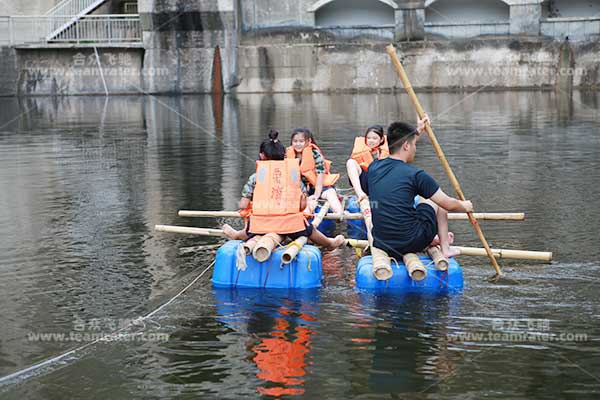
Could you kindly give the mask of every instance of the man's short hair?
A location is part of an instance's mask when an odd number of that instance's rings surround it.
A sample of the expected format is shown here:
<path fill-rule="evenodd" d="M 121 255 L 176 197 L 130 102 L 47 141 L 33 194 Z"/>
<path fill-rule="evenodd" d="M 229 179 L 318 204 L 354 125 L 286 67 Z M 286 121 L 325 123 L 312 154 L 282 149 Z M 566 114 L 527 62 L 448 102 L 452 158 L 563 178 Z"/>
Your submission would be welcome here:
<path fill-rule="evenodd" d="M 417 129 L 413 126 L 407 123 L 401 122 L 392 122 L 388 128 L 388 143 L 390 154 L 394 153 L 400 149 L 407 141 L 412 139 L 418 135 Z"/>

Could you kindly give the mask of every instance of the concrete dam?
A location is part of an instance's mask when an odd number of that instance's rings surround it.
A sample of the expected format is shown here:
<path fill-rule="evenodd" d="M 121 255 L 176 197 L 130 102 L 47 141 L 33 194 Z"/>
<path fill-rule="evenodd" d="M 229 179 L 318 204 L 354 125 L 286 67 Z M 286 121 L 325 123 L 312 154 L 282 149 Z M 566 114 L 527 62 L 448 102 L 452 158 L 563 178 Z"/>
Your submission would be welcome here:
<path fill-rule="evenodd" d="M 589 0 L 166 0 L 39 0 L 26 3 L 10 0 L 0 6 L 1 95 L 162 94 L 393 91 L 402 88 L 383 48 L 390 43 L 395 44 L 416 90 L 551 89 L 559 85 L 572 88 L 595 89 L 600 85 L 599 69 L 600 3 Z"/>

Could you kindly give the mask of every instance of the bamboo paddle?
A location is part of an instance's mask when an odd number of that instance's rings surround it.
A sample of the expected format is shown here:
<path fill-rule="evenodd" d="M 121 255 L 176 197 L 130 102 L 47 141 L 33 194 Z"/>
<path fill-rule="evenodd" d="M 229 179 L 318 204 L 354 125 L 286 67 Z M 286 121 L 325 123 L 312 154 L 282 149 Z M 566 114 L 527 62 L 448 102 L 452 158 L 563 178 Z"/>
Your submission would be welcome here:
<path fill-rule="evenodd" d="M 400 61 L 397 56 L 395 47 L 390 44 L 385 48 L 390 57 L 395 67 L 399 77 L 418 114 L 419 118 L 423 119 L 424 112 Z M 434 133 L 429 124 L 425 124 L 425 128 L 430 141 L 448 176 L 459 198 L 464 201 L 465 197 L 462 191 L 459 183 L 452 170 Z M 496 279 L 503 275 L 500 268 L 489 246 L 477 221 L 473 216 L 472 211 L 468 215 L 470 223 L 472 224 L 480 240 L 484 247 L 492 265 L 496 272 Z"/>

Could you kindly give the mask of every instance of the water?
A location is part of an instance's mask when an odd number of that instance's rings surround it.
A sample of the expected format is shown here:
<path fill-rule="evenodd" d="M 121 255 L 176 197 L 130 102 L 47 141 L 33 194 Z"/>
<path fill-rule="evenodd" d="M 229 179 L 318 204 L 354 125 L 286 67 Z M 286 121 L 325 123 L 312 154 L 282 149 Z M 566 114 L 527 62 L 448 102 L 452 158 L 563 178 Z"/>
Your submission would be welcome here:
<path fill-rule="evenodd" d="M 432 117 L 437 135 L 466 194 L 481 212 L 526 212 L 524 222 L 482 222 L 482 228 L 493 247 L 554 251 L 553 264 L 503 260 L 501 264 L 521 285 L 493 284 L 486 281 L 493 271 L 485 258 L 460 258 L 467 282 L 464 294 L 452 296 L 374 296 L 352 288 L 356 258 L 350 249 L 325 253 L 325 286 L 318 291 L 280 292 L 212 290 L 208 272 L 188 291 L 133 331 L 147 336 L 128 336 L 121 341 L 97 343 L 30 378 L 0 386 L 2 398 L 223 398 L 293 396 L 336 398 L 514 398 L 597 397 L 600 392 L 599 309 L 596 290 L 600 279 L 600 256 L 597 249 L 600 185 L 598 93 L 578 91 L 570 98 L 547 92 L 504 92 L 468 94 L 423 94 L 419 96 Z M 86 341 L 38 339 L 31 333 L 107 333 L 157 307 L 172 297 L 211 263 L 218 240 L 152 232 L 155 223 L 215 227 L 230 219 L 179 219 L 177 209 L 235 209 L 245 178 L 253 172 L 259 143 L 270 127 L 280 130 L 286 142 L 292 127 L 308 126 L 316 133 L 320 146 L 339 172 L 351 151 L 352 139 L 372 123 L 388 123 L 396 119 L 415 120 L 406 95 L 281 95 L 227 96 L 222 103 L 207 96 L 173 97 L 95 97 L 0 99 L 0 352 L 0 377 L 82 345 Z M 451 188 L 426 138 L 419 142 L 416 164 L 426 169 L 452 194 Z M 451 223 L 459 244 L 478 246 L 478 240 L 467 222 Z M 556 334 L 558 341 L 507 339 L 509 333 Z M 195 252 L 186 250 L 195 246 L 209 246 Z"/>

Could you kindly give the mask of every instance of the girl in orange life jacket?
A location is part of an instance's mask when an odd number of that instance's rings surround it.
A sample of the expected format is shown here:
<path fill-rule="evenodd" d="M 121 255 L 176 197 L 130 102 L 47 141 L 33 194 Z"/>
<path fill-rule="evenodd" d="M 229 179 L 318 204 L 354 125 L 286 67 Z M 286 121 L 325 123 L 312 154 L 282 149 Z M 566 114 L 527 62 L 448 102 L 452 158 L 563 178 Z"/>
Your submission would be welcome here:
<path fill-rule="evenodd" d="M 277 225 L 283 221 L 291 221 L 294 225 L 298 224 L 298 217 L 302 218 L 301 222 L 303 229 L 291 232 L 283 227 L 281 232 L 273 232 L 294 240 L 302 236 L 306 236 L 313 242 L 319 245 L 334 248 L 339 247 L 344 244 L 345 240 L 343 236 L 339 235 L 334 238 L 329 238 L 316 229 L 305 220 L 301 213 L 306 207 L 306 189 L 300 180 L 298 180 L 299 189 L 296 205 L 284 204 L 285 210 L 294 209 L 298 211 L 281 215 L 265 215 L 257 211 L 261 209 L 268 209 L 270 205 L 263 204 L 269 202 L 269 198 L 254 199 L 261 204 L 254 205 L 255 213 L 251 216 L 245 229 L 237 231 L 227 224 L 223 225 L 222 229 L 228 238 L 234 240 L 246 240 L 257 234 L 272 233 L 268 229 Z M 282 161 L 285 157 L 285 148 L 278 139 L 278 132 L 271 130 L 268 138 L 261 143 L 259 157 L 261 161 Z M 251 175 L 242 192 L 242 197 L 240 201 L 240 211 L 248 208 L 254 196 L 255 188 L 263 197 L 268 190 L 268 184 L 257 182 L 257 173 Z M 257 172 L 261 166 L 267 167 L 267 165 L 258 163 Z M 295 169 L 299 172 L 297 163 Z M 292 194 L 294 187 L 285 189 L 292 189 Z"/>
<path fill-rule="evenodd" d="M 329 170 L 331 162 L 324 159 L 322 152 L 316 144 L 310 130 L 306 128 L 297 128 L 293 130 L 291 138 L 291 145 L 286 150 L 286 158 L 296 158 L 300 160 L 300 168 L 304 184 L 309 187 L 309 200 L 316 201 L 320 198 L 327 200 L 332 211 L 338 214 L 343 213 L 343 209 L 333 185 L 339 178 L 339 174 L 330 174 Z"/>
<path fill-rule="evenodd" d="M 389 152 L 383 126 L 378 125 L 368 127 L 364 136 L 355 138 L 355 141 L 351 157 L 347 162 L 347 170 L 350 183 L 354 189 L 359 202 L 366 197 L 365 190 L 367 174 L 361 172 L 367 171 L 369 166 L 374 160 L 382 159 L 389 156 Z"/>

